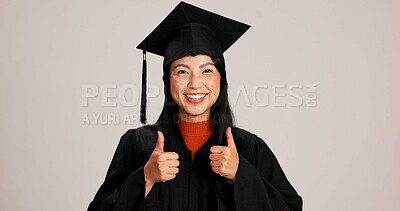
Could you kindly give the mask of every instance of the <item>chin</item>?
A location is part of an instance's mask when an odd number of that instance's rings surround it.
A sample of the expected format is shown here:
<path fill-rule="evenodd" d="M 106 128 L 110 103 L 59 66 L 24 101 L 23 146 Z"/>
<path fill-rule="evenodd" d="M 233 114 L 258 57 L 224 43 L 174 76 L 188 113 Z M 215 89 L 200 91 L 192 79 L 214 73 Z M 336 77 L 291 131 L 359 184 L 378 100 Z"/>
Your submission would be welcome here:
<path fill-rule="evenodd" d="M 186 117 L 195 118 L 200 117 L 204 115 L 209 115 L 209 110 L 205 109 L 187 109 L 183 111 L 182 115 L 185 115 Z"/>
<path fill-rule="evenodd" d="M 206 114 L 206 112 L 204 111 L 187 111 L 186 110 L 185 115 L 192 117 L 196 117 L 201 116 Z"/>

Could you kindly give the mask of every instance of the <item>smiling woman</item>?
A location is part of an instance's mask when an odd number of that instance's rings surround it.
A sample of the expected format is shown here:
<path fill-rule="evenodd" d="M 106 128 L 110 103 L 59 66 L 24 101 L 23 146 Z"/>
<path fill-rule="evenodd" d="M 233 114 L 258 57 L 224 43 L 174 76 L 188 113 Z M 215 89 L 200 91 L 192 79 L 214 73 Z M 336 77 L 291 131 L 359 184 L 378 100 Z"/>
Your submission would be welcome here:
<path fill-rule="evenodd" d="M 221 76 L 210 57 L 206 55 L 199 55 L 195 56 L 186 56 L 172 62 L 170 74 L 170 84 L 171 82 L 170 91 L 173 99 L 178 106 L 180 119 L 189 122 L 196 122 L 205 121 L 210 118 L 210 112 L 212 105 L 214 105 L 220 93 L 220 84 Z"/>
<path fill-rule="evenodd" d="M 225 65 L 223 54 L 250 26 L 221 16 L 185 3 L 181 2 L 151 34 L 140 44 L 138 48 L 164 57 L 163 74 L 165 98 L 164 106 L 160 116 L 156 123 L 127 131 L 122 137 L 108 171 L 106 178 L 89 207 L 89 211 L 176 210 L 202 210 L 230 210 L 261 210 L 297 211 L 302 210 L 302 200 L 287 179 L 275 156 L 262 139 L 242 129 L 234 127 L 228 99 Z M 145 109 L 143 109 L 141 122 L 146 123 Z M 147 70 L 144 62 L 143 76 L 145 81 Z M 142 103 L 142 108 L 145 108 L 145 94 Z"/>

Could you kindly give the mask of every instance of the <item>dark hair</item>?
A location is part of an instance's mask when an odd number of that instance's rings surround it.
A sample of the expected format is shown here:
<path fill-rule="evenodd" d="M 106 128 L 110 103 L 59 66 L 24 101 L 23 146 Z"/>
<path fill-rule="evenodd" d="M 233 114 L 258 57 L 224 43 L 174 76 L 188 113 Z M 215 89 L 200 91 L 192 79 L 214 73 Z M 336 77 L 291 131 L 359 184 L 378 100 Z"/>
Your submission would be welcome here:
<path fill-rule="evenodd" d="M 225 132 L 227 127 L 233 126 L 234 122 L 233 115 L 229 104 L 228 97 L 228 85 L 226 76 L 225 63 L 223 58 L 211 57 L 211 58 L 221 75 L 220 88 L 220 93 L 217 100 L 211 108 L 210 114 L 211 114 L 210 120 L 213 128 L 214 132 L 218 139 L 218 145 L 226 144 L 226 139 Z M 177 124 L 179 120 L 178 113 L 178 106 L 174 101 L 171 94 L 170 89 L 170 79 L 169 81 L 170 64 L 165 65 L 163 78 L 164 84 L 164 89 L 165 99 L 163 109 L 156 123 Z"/>

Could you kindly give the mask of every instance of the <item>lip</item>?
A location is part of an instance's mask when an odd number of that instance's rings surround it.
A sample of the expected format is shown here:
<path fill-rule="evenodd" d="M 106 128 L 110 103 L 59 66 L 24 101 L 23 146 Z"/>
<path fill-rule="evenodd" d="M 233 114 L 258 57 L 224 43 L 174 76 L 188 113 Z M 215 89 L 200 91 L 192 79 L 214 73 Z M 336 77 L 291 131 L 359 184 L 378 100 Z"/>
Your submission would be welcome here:
<path fill-rule="evenodd" d="M 191 103 L 196 104 L 198 104 L 204 101 L 206 96 L 209 94 L 206 93 L 192 93 L 188 94 L 184 94 L 186 100 Z M 189 97 L 190 94 L 190 96 L 194 96 L 198 97 L 202 95 L 205 95 L 200 98 L 197 98 Z"/>

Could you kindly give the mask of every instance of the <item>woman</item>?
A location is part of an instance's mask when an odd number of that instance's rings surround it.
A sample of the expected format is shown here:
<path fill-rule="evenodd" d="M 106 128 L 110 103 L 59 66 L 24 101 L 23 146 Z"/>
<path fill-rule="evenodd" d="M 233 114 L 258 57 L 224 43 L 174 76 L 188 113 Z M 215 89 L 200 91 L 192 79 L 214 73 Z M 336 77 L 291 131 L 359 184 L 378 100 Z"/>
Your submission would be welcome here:
<path fill-rule="evenodd" d="M 101 210 L 179 210 L 302 210 L 302 200 L 288 181 L 275 157 L 264 141 L 255 135 L 233 126 L 231 112 L 228 101 L 226 73 L 223 52 L 228 48 L 247 30 L 249 26 L 204 10 L 185 3 L 181 2 L 151 34 L 137 48 L 164 56 L 164 66 L 165 101 L 163 110 L 156 124 L 130 130 L 123 135 L 110 165 L 106 178 L 89 207 L 88 211 Z M 141 110 L 141 122 L 145 122 L 145 111 Z M 145 84 L 146 69 L 144 64 L 144 82 Z"/>

